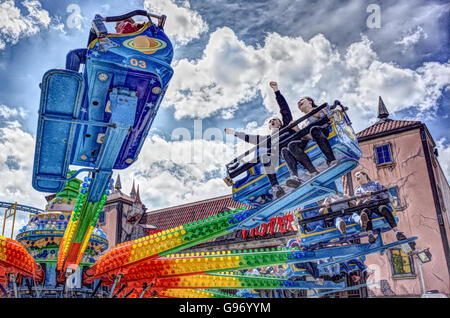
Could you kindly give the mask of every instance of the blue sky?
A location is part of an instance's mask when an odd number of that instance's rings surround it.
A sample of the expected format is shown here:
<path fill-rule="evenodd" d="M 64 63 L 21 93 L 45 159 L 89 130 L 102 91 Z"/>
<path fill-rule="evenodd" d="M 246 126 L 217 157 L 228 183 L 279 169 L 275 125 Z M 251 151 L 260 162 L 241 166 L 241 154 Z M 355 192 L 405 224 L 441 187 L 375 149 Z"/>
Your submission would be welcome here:
<path fill-rule="evenodd" d="M 211 128 L 222 129 L 226 127 L 264 132 L 266 122 L 276 111 L 276 104 L 268 86 L 269 80 L 276 80 L 289 103 L 294 106 L 299 97 L 308 95 L 321 102 L 339 99 L 349 106 L 355 130 L 360 131 L 375 121 L 378 97 L 382 96 L 393 119 L 409 119 L 425 121 L 439 147 L 441 164 L 448 176 L 450 171 L 449 128 L 450 37 L 449 33 L 450 7 L 448 1 L 428 0 L 376 1 L 318 1 L 296 0 L 263 1 L 175 0 L 92 1 L 0 0 L 0 154 L 0 178 L 8 181 L 0 186 L 0 200 L 18 201 L 43 207 L 43 195 L 31 189 L 31 171 L 40 92 L 38 86 L 45 71 L 52 68 L 64 67 L 65 55 L 71 49 L 85 46 L 91 19 L 95 14 L 116 15 L 142 8 L 168 16 L 166 30 L 175 45 L 174 77 L 139 160 L 133 167 L 121 173 L 122 183 L 128 191 L 134 178 L 139 183 L 145 204 L 151 209 L 230 193 L 222 182 L 223 164 L 231 159 L 233 145 L 224 141 L 198 140 L 178 141 L 171 138 L 175 128 L 186 128 L 193 136 L 194 120 L 201 120 L 203 132 Z M 380 27 L 369 27 L 368 20 L 375 11 L 369 9 L 374 3 L 379 9 Z M 182 155 L 187 152 L 193 157 L 200 156 L 201 160 L 185 160 Z M 78 22 L 74 17 L 73 5 L 80 9 Z"/>

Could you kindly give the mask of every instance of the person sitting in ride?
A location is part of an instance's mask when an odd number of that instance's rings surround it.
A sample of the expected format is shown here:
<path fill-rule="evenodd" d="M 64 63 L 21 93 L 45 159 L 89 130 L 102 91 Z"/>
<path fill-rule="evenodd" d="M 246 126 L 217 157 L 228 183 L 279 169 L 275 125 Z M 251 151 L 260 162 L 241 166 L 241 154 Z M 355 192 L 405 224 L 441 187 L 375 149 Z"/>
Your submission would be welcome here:
<path fill-rule="evenodd" d="M 340 282 L 344 277 L 344 276 L 341 272 L 341 267 L 339 263 L 337 263 L 330 265 L 326 266 L 327 273 L 331 281 L 335 282 L 336 283 Z M 326 263 L 329 261 L 331 261 L 331 259 L 327 260 L 322 260 L 318 262 L 322 264 L 325 263 Z"/>
<path fill-rule="evenodd" d="M 407 238 L 403 233 L 398 230 L 397 223 L 391 211 L 384 205 L 370 209 L 366 208 L 362 210 L 360 215 L 361 219 L 361 226 L 363 230 L 367 230 L 368 234 L 369 243 L 374 243 L 376 239 L 374 237 L 371 218 L 373 212 L 385 218 L 391 228 L 399 241 L 407 239 Z M 371 195 L 375 192 L 385 189 L 378 181 L 372 181 L 367 173 L 363 171 L 360 171 L 355 174 L 356 181 L 360 184 L 356 187 L 354 192 L 355 196 L 361 196 L 365 195 L 366 197 L 358 200 L 357 205 L 364 203 L 374 202 L 388 198 L 389 196 L 386 192 L 382 192 L 375 195 Z M 415 248 L 415 242 L 410 242 L 409 244 L 414 251 Z"/>
<path fill-rule="evenodd" d="M 347 199 L 347 197 L 345 196 L 332 195 L 324 199 L 323 203 L 322 204 L 324 207 L 319 210 L 319 214 L 325 214 L 338 211 L 344 210 L 348 208 L 349 208 L 349 202 L 345 202 L 334 204 L 332 203 L 339 201 Z M 349 217 L 336 217 L 334 220 L 334 226 L 340 231 L 342 235 L 346 235 L 347 234 L 346 229 L 346 224 L 345 220 L 349 219 Z"/>
<path fill-rule="evenodd" d="M 67 54 L 66 59 L 66 69 L 71 70 L 78 72 L 81 64 L 85 64 L 86 62 L 87 48 L 82 48 L 80 49 L 76 49 L 72 50 Z M 145 24 L 136 23 L 132 18 L 116 22 L 115 31 L 116 29 L 117 34 L 127 34 L 137 32 L 140 28 L 144 26 Z M 90 37 L 89 35 L 88 46 L 96 38 L 96 34 L 91 30 Z"/>
<path fill-rule="evenodd" d="M 293 266 L 298 269 L 304 269 L 308 274 L 312 276 L 317 284 L 322 285 L 323 285 L 323 280 L 320 276 L 320 271 L 317 262 L 306 262 L 302 263 L 294 263 Z M 290 239 L 287 244 L 287 247 L 292 248 L 299 247 L 297 248 L 301 249 L 300 245 L 298 241 L 294 239 Z"/>
<path fill-rule="evenodd" d="M 279 265 L 277 266 L 273 266 L 272 268 L 272 272 L 270 274 L 277 276 L 284 276 L 286 275 L 286 271 L 283 267 L 283 265 Z"/>
<path fill-rule="evenodd" d="M 333 195 L 324 199 L 323 203 L 324 207 L 319 210 L 319 213 L 322 214 L 344 210 L 350 207 L 350 205 L 355 201 L 340 202 L 342 203 L 334 204 L 332 203 L 348 199 L 348 196 L 345 195 L 341 196 L 337 195 Z M 334 220 L 334 225 L 341 233 L 344 237 L 347 234 L 346 225 L 347 224 L 355 223 L 360 225 L 363 229 L 363 223 L 361 218 L 359 214 L 355 212 L 350 215 L 341 217 L 336 217 Z"/>
<path fill-rule="evenodd" d="M 264 146 L 268 148 L 267 152 L 261 155 L 260 159 L 272 187 L 275 197 L 279 198 L 285 194 L 284 190 L 279 184 L 276 175 L 276 167 L 279 162 L 280 151 L 279 146 L 279 140 L 281 139 L 288 138 L 300 130 L 296 126 L 283 132 L 275 139 L 273 141 L 270 135 L 252 135 L 241 132 L 234 131 L 233 129 L 225 128 L 225 133 L 233 135 L 240 139 L 252 144 L 257 145 L 262 141 L 267 140 L 267 142 Z M 279 93 L 277 82 L 270 82 L 270 85 L 274 91 L 280 108 L 280 113 L 282 117 L 281 121 L 277 116 L 269 120 L 269 129 L 274 133 L 286 127 L 292 122 L 293 118 L 290 110 L 282 95 Z"/>
<path fill-rule="evenodd" d="M 270 136 L 251 135 L 225 128 L 226 134 L 232 134 L 245 141 L 257 145 L 262 141 L 267 139 L 267 145 L 268 151 L 260 157 L 276 198 L 279 198 L 285 194 L 284 190 L 280 187 L 276 175 L 276 165 L 278 164 L 280 152 L 285 161 L 290 173 L 291 177 L 286 181 L 286 185 L 293 188 L 300 186 L 301 182 L 298 176 L 297 163 L 299 163 L 307 170 L 307 174 L 313 176 L 319 173 L 312 163 L 310 159 L 304 151 L 307 144 L 310 139 L 316 141 L 319 147 L 325 155 L 329 166 L 337 162 L 327 139 L 328 133 L 328 124 L 324 127 L 315 126 L 311 128 L 310 134 L 304 137 L 300 137 L 293 140 L 284 148 L 280 150 L 278 146 L 281 139 L 288 138 L 300 130 L 295 126 L 282 132 L 273 143 Z M 270 85 L 274 92 L 279 106 L 283 121 L 276 117 L 272 118 L 269 122 L 269 128 L 275 132 L 284 128 L 293 122 L 293 118 L 289 106 L 280 91 L 276 82 L 270 82 Z M 298 104 L 301 111 L 308 114 L 311 111 L 308 105 L 312 107 L 317 107 L 312 100 L 312 104 L 308 104 L 301 99 Z M 308 123 L 314 123 L 326 114 L 322 111 L 308 119 Z M 327 132 L 325 136 L 324 131 L 325 128 Z"/>
<path fill-rule="evenodd" d="M 325 220 L 321 219 L 323 220 L 319 220 L 306 223 L 304 226 L 305 231 L 309 233 L 313 233 L 320 232 L 326 229 L 326 225 Z M 322 205 L 320 201 L 316 202 L 303 206 L 302 209 L 309 209 L 314 207 L 317 206 L 317 209 L 312 210 L 310 211 L 306 211 L 304 212 L 300 211 L 302 218 L 306 219 L 311 218 L 317 216 L 321 214 L 320 210 L 321 210 L 320 206 Z"/>
<path fill-rule="evenodd" d="M 115 31 L 116 29 L 117 34 L 125 34 L 132 33 L 136 32 L 146 24 L 144 23 L 136 23 L 133 18 L 129 18 L 124 20 L 116 22 Z"/>
<path fill-rule="evenodd" d="M 311 139 L 316 142 L 319 148 L 326 157 L 326 162 L 328 167 L 334 166 L 337 162 L 331 146 L 328 140 L 329 130 L 329 122 L 321 125 L 316 125 L 310 128 L 310 133 L 299 140 L 292 140 L 282 151 L 282 155 L 288 166 L 290 172 L 291 178 L 287 180 L 286 185 L 296 188 L 301 185 L 301 181 L 298 177 L 297 166 L 297 162 L 307 169 L 308 173 L 313 176 L 319 173 L 305 152 L 308 143 Z M 314 110 L 317 106 L 312 98 L 308 97 L 303 97 L 298 102 L 298 109 L 306 115 Z M 325 116 L 327 116 L 327 112 L 323 110 L 309 117 L 304 123 L 304 126 L 316 123 Z M 284 97 L 279 100 L 285 102 Z"/>
<path fill-rule="evenodd" d="M 254 269 L 250 269 L 247 271 L 247 275 L 260 275 L 260 268 L 252 268 Z"/>
<path fill-rule="evenodd" d="M 300 186 L 302 182 L 299 178 L 297 164 L 298 163 L 307 170 L 306 174 L 312 177 L 318 174 L 319 172 L 313 165 L 310 159 L 304 151 L 309 141 L 312 140 L 316 142 L 327 158 L 327 162 L 330 166 L 336 162 L 331 146 L 325 136 L 324 140 L 319 128 L 320 127 L 314 126 L 311 129 L 309 134 L 303 137 L 292 140 L 281 151 L 282 156 L 285 161 L 290 173 L 290 178 L 286 181 L 286 185 L 293 188 L 296 188 Z M 280 91 L 276 82 L 270 82 L 275 94 L 277 102 L 280 108 L 289 109 L 289 106 Z M 308 118 L 304 124 L 305 126 L 320 120 L 322 117 L 328 115 L 323 111 L 320 112 Z M 306 114 L 312 111 L 303 104 L 303 99 L 301 99 L 298 104 L 299 109 Z M 313 107 L 318 107 L 314 104 L 313 100 L 307 97 L 312 103 Z M 328 125 L 327 123 L 325 128 L 328 129 Z M 328 130 L 326 135 L 328 137 Z"/>
<path fill-rule="evenodd" d="M 353 282 L 357 282 L 361 280 L 361 275 L 364 277 L 365 281 L 375 272 L 365 265 L 362 258 L 360 257 L 359 257 L 343 263 L 342 262 L 342 266 L 345 272 L 349 275 Z M 357 266 L 360 273 L 360 275 L 355 274 L 357 273 L 352 274 L 352 270 L 350 266 L 352 264 L 353 264 Z"/>
<path fill-rule="evenodd" d="M 304 137 L 295 139 L 289 142 L 289 144 L 281 150 L 282 157 L 285 161 L 290 173 L 290 178 L 286 181 L 286 185 L 293 188 L 297 188 L 302 183 L 298 176 L 297 162 L 307 170 L 306 174 L 313 176 L 317 175 L 319 172 L 313 165 L 310 159 L 305 152 L 305 148 L 310 140 L 315 141 L 327 160 L 327 165 L 332 166 L 337 162 L 327 138 L 329 133 L 328 130 L 329 125 L 328 123 L 321 126 L 314 126 L 310 129 L 310 133 Z M 298 105 L 299 110 L 306 114 L 312 111 L 317 106 L 310 97 L 304 97 L 299 100 Z M 290 109 L 285 99 L 279 90 L 276 82 L 272 82 L 271 85 L 276 95 L 277 104 L 281 107 Z M 308 118 L 302 125 L 305 126 L 312 124 L 318 121 L 328 114 L 323 110 Z"/>

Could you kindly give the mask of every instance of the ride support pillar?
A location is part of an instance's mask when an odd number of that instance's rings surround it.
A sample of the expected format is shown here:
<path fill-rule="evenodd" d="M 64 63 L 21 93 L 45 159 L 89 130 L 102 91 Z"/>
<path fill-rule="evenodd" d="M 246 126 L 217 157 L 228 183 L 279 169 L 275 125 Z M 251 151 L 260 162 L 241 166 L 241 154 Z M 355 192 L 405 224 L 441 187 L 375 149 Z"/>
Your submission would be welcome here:
<path fill-rule="evenodd" d="M 12 283 L 13 287 L 14 295 L 15 298 L 20 298 L 20 296 L 17 286 L 16 279 L 16 275 L 14 273 L 10 273 L 12 274 L 9 274 L 9 278 L 11 283 Z"/>
<path fill-rule="evenodd" d="M 108 298 L 113 298 L 114 292 L 116 286 L 120 281 L 122 277 L 122 276 L 123 275 L 119 274 L 115 277 L 114 282 L 112 288 L 111 286 L 110 297 Z"/>
<path fill-rule="evenodd" d="M 152 287 L 154 283 L 154 279 L 150 284 L 145 283 L 143 286 L 143 290 L 139 297 L 139 298 L 143 298 L 144 295 L 146 291 Z"/>

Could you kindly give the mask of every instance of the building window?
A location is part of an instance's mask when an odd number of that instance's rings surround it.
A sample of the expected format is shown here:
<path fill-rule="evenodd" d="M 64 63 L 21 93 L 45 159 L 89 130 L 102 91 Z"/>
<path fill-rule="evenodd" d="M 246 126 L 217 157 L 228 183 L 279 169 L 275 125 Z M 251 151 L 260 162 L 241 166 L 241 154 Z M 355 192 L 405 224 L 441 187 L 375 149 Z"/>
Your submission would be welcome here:
<path fill-rule="evenodd" d="M 377 166 L 392 164 L 394 161 L 392 156 L 392 152 L 391 145 L 389 142 L 388 144 L 384 144 L 379 146 L 375 146 L 375 157 Z"/>
<path fill-rule="evenodd" d="M 391 259 L 391 265 L 394 278 L 402 278 L 415 277 L 414 266 L 413 260 L 412 256 L 405 254 L 401 248 L 394 248 L 390 249 Z"/>
<path fill-rule="evenodd" d="M 104 224 L 105 222 L 105 211 L 101 211 L 99 215 L 98 222 L 100 224 Z"/>

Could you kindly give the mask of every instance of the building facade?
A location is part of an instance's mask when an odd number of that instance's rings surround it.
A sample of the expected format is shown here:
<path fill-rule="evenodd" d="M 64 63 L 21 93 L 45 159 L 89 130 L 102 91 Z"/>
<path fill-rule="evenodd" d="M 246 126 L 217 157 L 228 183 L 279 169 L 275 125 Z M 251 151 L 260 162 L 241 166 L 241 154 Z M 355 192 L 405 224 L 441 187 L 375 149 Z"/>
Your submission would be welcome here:
<path fill-rule="evenodd" d="M 450 294 L 450 254 L 449 243 L 450 237 L 449 216 L 449 186 L 437 159 L 436 145 L 425 124 L 417 121 L 391 120 L 383 100 L 379 98 L 378 122 L 358 133 L 358 141 L 363 154 L 359 163 L 359 167 L 346 176 L 343 181 L 348 193 L 352 194 L 352 190 L 356 187 L 354 175 L 359 171 L 366 171 L 371 179 L 379 182 L 389 189 L 392 196 L 396 197 L 395 203 L 399 222 L 399 228 L 407 237 L 418 236 L 417 250 L 429 248 L 432 255 L 431 261 L 421 266 L 417 257 L 404 254 L 398 247 L 381 254 L 369 255 L 365 263 L 373 268 L 376 274 L 372 279 L 382 283 L 369 288 L 371 296 L 407 296 L 420 295 L 429 290 L 437 290 L 448 295 Z M 396 241 L 394 233 L 390 231 L 383 235 L 385 243 Z"/>
<path fill-rule="evenodd" d="M 119 175 L 118 177 L 106 202 L 105 201 L 104 209 L 101 214 L 98 221 L 100 229 L 105 232 L 111 247 L 115 246 L 120 243 L 137 239 L 146 235 L 156 227 L 143 223 L 143 218 L 147 210 L 144 204 L 141 202 L 139 190 L 139 185 L 136 191 L 134 181 L 131 192 L 129 195 L 122 193 L 120 177 Z"/>

